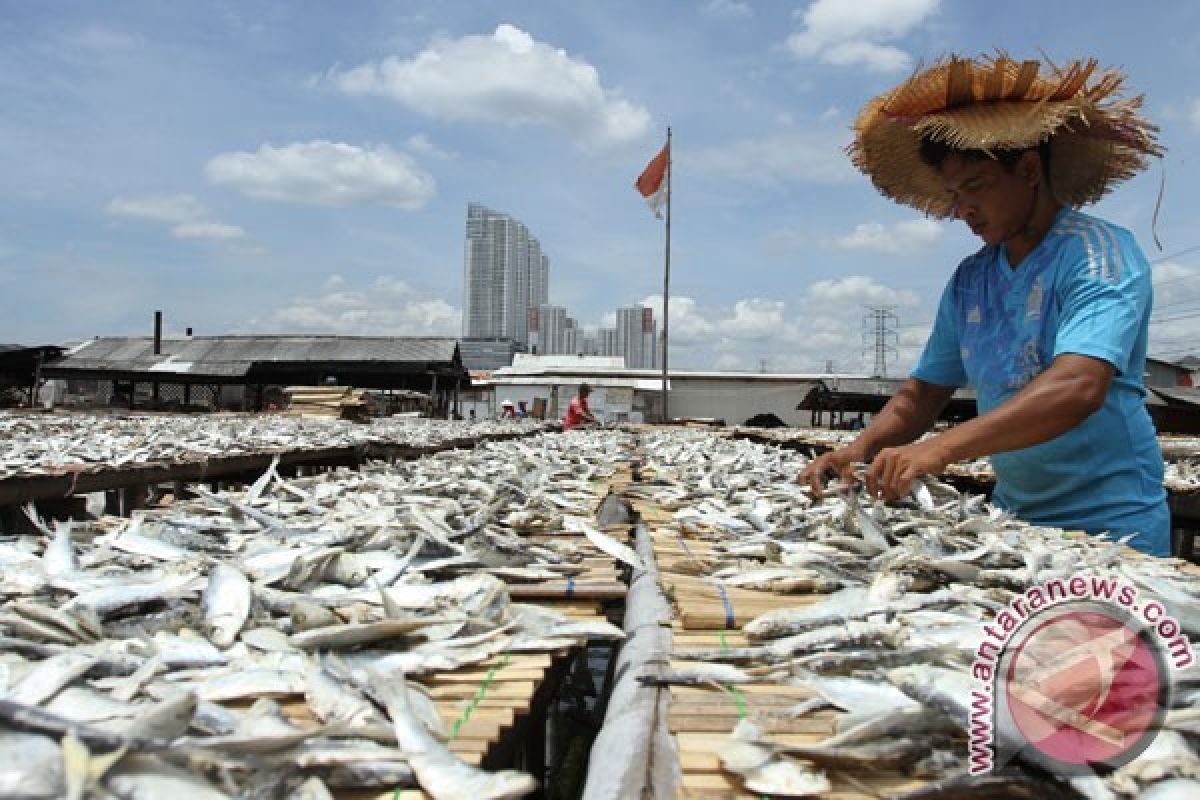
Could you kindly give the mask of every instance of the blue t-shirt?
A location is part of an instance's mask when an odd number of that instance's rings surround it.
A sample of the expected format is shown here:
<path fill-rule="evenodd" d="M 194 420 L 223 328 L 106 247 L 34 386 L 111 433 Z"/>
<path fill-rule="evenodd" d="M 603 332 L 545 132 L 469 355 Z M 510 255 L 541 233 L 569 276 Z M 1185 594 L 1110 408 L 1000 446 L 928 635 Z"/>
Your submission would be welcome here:
<path fill-rule="evenodd" d="M 934 385 L 975 388 L 980 415 L 1005 402 L 1065 352 L 1093 357 L 1110 363 L 1116 370 L 1103 406 L 1075 428 L 1043 444 L 991 456 L 997 482 L 993 501 L 1030 523 L 1122 536 L 1136 534 L 1130 545 L 1153 555 L 1170 555 L 1170 524 L 1163 484 L 1163 463 L 1153 424 L 1146 409 L 1143 379 L 1152 295 L 1150 267 L 1130 231 L 1064 207 L 1047 235 L 1016 269 L 1011 268 L 1004 245 L 985 247 L 962 262 L 943 293 L 932 334 L 912 376 Z"/>

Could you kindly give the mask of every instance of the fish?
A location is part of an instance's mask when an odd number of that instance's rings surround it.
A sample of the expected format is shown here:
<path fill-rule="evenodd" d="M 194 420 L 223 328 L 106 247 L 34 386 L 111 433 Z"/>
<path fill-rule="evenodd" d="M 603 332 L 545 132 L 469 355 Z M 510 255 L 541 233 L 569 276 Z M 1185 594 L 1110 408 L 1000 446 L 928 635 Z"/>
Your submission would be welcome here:
<path fill-rule="evenodd" d="M 388 619 L 377 622 L 352 624 L 341 622 L 335 625 L 308 629 L 291 635 L 290 642 L 294 647 L 304 650 L 317 650 L 340 649 L 413 634 L 426 627 L 445 623 L 449 619 L 444 617 L 412 617 L 405 619 Z"/>
<path fill-rule="evenodd" d="M 389 723 L 373 705 L 318 664 L 311 664 L 305 675 L 305 698 L 315 718 L 328 725 L 346 729 L 384 727 Z"/>
<path fill-rule="evenodd" d="M 823 772 L 801 761 L 781 754 L 761 743 L 762 735 L 758 728 L 747 720 L 741 720 L 735 727 L 728 741 L 716 752 L 723 768 L 738 775 L 746 789 L 751 792 L 784 797 L 821 795 L 831 791 L 831 784 Z"/>
<path fill-rule="evenodd" d="M 639 571 L 645 571 L 646 567 L 641 557 L 631 548 L 608 535 L 599 531 L 581 517 L 567 516 L 564 520 L 564 525 L 567 529 L 582 532 L 590 542 L 603 552 Z"/>
<path fill-rule="evenodd" d="M 41 661 L 37 669 L 28 674 L 20 683 L 10 689 L 5 699 L 14 703 L 32 706 L 40 705 L 92 668 L 96 662 L 96 658 L 77 652 L 66 652 Z"/>
<path fill-rule="evenodd" d="M 241 571 L 234 567 L 224 564 L 215 564 L 209 573 L 208 582 L 202 596 L 205 632 L 216 647 L 225 649 L 231 646 L 246 623 L 250 613 L 253 596 L 251 585 Z"/>
<path fill-rule="evenodd" d="M 537 782 L 529 775 L 512 769 L 490 773 L 466 764 L 434 737 L 413 713 L 408 696 L 408 688 L 403 674 L 387 676 L 375 673 L 370 677 L 383 698 L 394 727 L 398 747 L 404 752 L 420 786 L 436 800 L 498 800 L 523 797 L 537 789 Z"/>
<path fill-rule="evenodd" d="M 0 730 L 0 797 L 28 800 L 62 798 L 66 790 L 66 781 L 62 756 L 58 743 L 50 737 L 39 734 Z"/>
<path fill-rule="evenodd" d="M 158 800 L 162 798 L 185 797 L 191 800 L 233 800 L 232 796 L 214 786 L 203 778 L 191 772 L 146 755 L 136 755 L 124 759 L 112 769 L 104 781 L 105 788 L 121 800 Z"/>

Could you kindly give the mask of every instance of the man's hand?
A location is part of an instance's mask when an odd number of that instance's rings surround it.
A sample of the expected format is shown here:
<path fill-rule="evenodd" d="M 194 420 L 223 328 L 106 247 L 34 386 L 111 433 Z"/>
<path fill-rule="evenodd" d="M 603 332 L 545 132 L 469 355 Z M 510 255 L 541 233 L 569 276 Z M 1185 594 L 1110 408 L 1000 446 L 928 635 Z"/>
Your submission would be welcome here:
<path fill-rule="evenodd" d="M 886 501 L 893 501 L 908 495 L 914 481 L 924 474 L 936 476 L 944 471 L 950 460 L 945 453 L 940 442 L 935 438 L 900 447 L 886 448 L 878 453 L 872 462 L 866 476 L 867 489 L 870 496 L 879 497 Z"/>
<path fill-rule="evenodd" d="M 835 475 L 848 484 L 854 484 L 855 477 L 852 465 L 867 460 L 861 448 L 852 443 L 851 445 L 824 453 L 811 462 L 807 468 L 798 476 L 798 482 L 809 487 L 813 497 L 818 499 L 823 496 L 823 485 L 827 475 Z"/>

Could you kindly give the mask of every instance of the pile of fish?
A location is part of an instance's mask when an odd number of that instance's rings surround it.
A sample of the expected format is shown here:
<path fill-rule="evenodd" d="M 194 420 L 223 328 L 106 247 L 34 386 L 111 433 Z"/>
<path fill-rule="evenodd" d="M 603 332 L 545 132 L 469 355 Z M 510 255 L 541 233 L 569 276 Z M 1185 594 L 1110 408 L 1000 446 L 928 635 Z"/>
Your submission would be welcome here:
<path fill-rule="evenodd" d="M 591 519 L 629 436 L 584 433 L 495 442 L 394 465 L 380 464 L 287 481 L 272 468 L 245 490 L 211 494 L 200 487 L 168 506 L 133 517 L 70 522 L 43 520 L 32 506 L 25 509 L 39 535 L 0 534 L 0 797 L 323 798 L 338 787 L 381 788 L 419 786 L 436 798 L 517 798 L 535 789 L 534 779 L 520 772 L 487 773 L 463 762 L 447 748 L 443 723 L 418 679 L 511 653 L 561 651 L 595 639 L 620 639 L 622 631 L 603 621 L 573 620 L 549 608 L 513 602 L 508 583 L 578 574 L 583 553 L 566 539 L 534 546 L 518 531 L 574 528 L 606 553 L 635 558 L 627 547 L 594 528 Z"/>
<path fill-rule="evenodd" d="M 1081 797 L 1104 800 L 1142 795 L 1169 798 L 1200 797 L 1200 666 L 1175 670 L 1171 709 L 1153 744 L 1133 761 L 1107 775 L 1059 779 L 1020 762 L 998 774 L 975 778 L 968 774 L 968 720 L 975 680 L 970 672 L 987 624 L 1028 588 L 1080 574 L 1116 578 L 1164 606 L 1200 653 L 1200 581 L 1175 560 L 1135 557 L 1119 543 L 1026 525 L 938 480 L 925 479 L 905 502 L 889 506 L 869 501 L 852 486 L 835 486 L 819 500 L 794 481 L 808 461 L 796 452 L 698 434 L 643 437 L 643 483 L 629 491 L 674 513 L 674 525 L 691 535 L 712 541 L 712 555 L 693 563 L 659 567 L 706 577 L 722 585 L 783 593 L 820 593 L 822 599 L 803 605 L 784 604 L 742 626 L 748 643 L 741 647 L 674 649 L 673 668 L 643 676 L 644 682 L 661 685 L 771 684 L 808 687 L 815 698 L 773 716 L 794 719 L 830 707 L 844 712 L 835 735 L 812 745 L 788 745 L 767 735 L 772 716 L 751 716 L 739 724 L 719 754 L 724 770 L 739 777 L 748 791 L 776 796 L 819 795 L 830 791 L 829 775 L 897 771 L 938 781 L 910 797 Z"/>
<path fill-rule="evenodd" d="M 300 418 L 277 414 L 140 415 L 118 416 L 78 413 L 44 414 L 0 412 L 0 440 L 6 444 L 0 452 L 0 479 L 17 475 L 55 474 L 72 465 L 112 467 L 159 462 L 182 462 L 279 451 L 294 451 L 363 446 L 372 444 L 407 447 L 432 447 L 475 438 L 535 432 L 542 424 L 532 419 L 512 420 L 449 421 L 402 417 L 380 418 L 365 426 L 345 420 Z"/>
<path fill-rule="evenodd" d="M 1200 489 L 1200 457 L 1192 456 L 1192 457 L 1167 460 L 1165 464 L 1164 484 L 1170 491 L 1181 492 L 1194 492 Z"/>

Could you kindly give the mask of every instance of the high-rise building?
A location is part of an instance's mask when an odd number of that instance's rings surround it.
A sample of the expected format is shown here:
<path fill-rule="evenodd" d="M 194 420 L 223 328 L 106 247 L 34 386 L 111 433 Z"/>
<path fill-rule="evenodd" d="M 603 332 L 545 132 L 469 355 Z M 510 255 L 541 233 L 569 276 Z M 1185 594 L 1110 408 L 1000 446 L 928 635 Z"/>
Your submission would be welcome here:
<path fill-rule="evenodd" d="M 467 211 L 464 264 L 464 336 L 471 338 L 499 337 L 511 339 L 524 345 L 529 339 L 529 310 L 548 302 L 548 278 L 549 262 L 538 241 L 521 222 L 506 214 L 493 211 L 477 203 L 469 203 Z"/>
<path fill-rule="evenodd" d="M 621 355 L 621 352 L 618 347 L 618 334 L 616 328 L 600 328 L 597 335 L 598 355 L 609 357 Z"/>
<path fill-rule="evenodd" d="M 528 342 L 538 355 L 551 355 L 571 352 L 567 347 L 567 328 L 574 325 L 574 321 L 566 315 L 566 309 L 560 306 L 541 305 L 529 310 L 529 323 Z"/>
<path fill-rule="evenodd" d="M 575 355 L 579 353 L 580 333 L 577 323 L 573 318 L 567 317 L 565 321 L 563 333 L 561 353 Z"/>
<path fill-rule="evenodd" d="M 652 309 L 641 306 L 632 306 L 625 308 L 619 308 L 616 313 L 616 354 L 624 356 L 626 367 L 647 369 L 657 367 L 657 331 Z"/>

